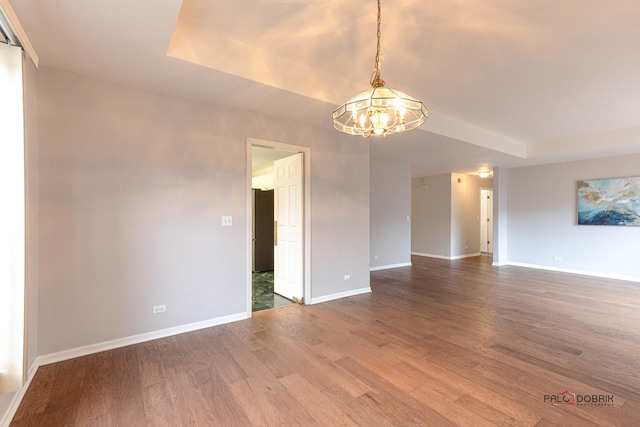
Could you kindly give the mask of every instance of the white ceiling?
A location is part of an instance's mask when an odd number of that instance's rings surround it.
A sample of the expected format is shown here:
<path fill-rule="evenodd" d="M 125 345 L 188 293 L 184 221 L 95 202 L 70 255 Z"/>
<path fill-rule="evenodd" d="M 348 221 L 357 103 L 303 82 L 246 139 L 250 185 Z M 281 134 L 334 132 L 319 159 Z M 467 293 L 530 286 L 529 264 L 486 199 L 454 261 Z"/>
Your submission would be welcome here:
<path fill-rule="evenodd" d="M 521 165 L 640 152 L 640 1 L 636 0 L 534 0 L 442 0 L 434 3 L 415 0 L 382 0 L 382 76 L 390 86 L 423 100 L 431 114 L 420 130 L 369 141 L 372 158 L 412 165 L 414 177 L 454 171 L 468 174 L 484 167 Z M 201 101 L 223 103 L 274 116 L 283 116 L 331 129 L 331 110 L 368 85 L 375 53 L 376 0 L 91 0 L 58 0 L 52 3 L 35 0 L 10 0 L 40 58 L 41 66 L 58 68 Z"/>

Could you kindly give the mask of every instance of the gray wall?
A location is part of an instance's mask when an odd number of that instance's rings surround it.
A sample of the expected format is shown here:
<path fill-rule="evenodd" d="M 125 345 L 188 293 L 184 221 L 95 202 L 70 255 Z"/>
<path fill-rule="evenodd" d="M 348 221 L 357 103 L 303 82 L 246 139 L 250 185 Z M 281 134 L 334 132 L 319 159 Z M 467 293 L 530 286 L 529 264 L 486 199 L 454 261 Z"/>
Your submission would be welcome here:
<path fill-rule="evenodd" d="M 454 257 L 472 254 L 476 254 L 480 252 L 480 190 L 481 185 L 491 185 L 488 181 L 482 180 L 477 175 L 464 175 L 463 174 L 451 174 L 451 249 L 450 256 Z"/>
<path fill-rule="evenodd" d="M 421 188 L 423 178 L 414 178 L 412 188 L 412 212 L 413 218 L 411 251 L 416 254 L 434 255 L 439 257 L 452 258 L 480 253 L 480 188 L 491 188 L 493 184 L 492 179 L 482 179 L 475 175 L 452 174 L 434 175 L 426 178 L 427 188 Z"/>
<path fill-rule="evenodd" d="M 311 263 L 312 298 L 369 287 L 369 145 L 355 143 L 346 135 L 220 106 L 208 105 L 44 68 L 38 74 L 39 195 L 40 241 L 39 334 L 38 353 L 42 355 L 129 336 L 246 312 L 247 199 L 246 138 L 251 137 L 311 147 Z M 150 309 L 157 304 L 167 304 L 167 312 L 153 316 Z M 221 215 L 233 215 L 233 226 L 221 228 Z M 342 280 L 348 272 L 352 280 Z"/>
<path fill-rule="evenodd" d="M 600 274 L 640 278 L 640 266 L 638 255 L 640 251 L 640 227 L 594 226 L 578 226 L 576 216 L 577 180 L 635 176 L 640 176 L 640 154 L 510 169 L 508 175 L 508 261 L 513 262 L 584 271 Z M 554 261 L 554 256 L 561 256 L 563 261 Z"/>
<path fill-rule="evenodd" d="M 371 194 L 370 223 L 371 231 L 370 264 L 372 268 L 411 263 L 411 224 L 406 218 L 411 215 L 411 166 L 375 161 L 371 161 L 370 179 L 371 183 Z"/>
<path fill-rule="evenodd" d="M 451 225 L 451 174 L 446 174 L 426 177 L 427 188 L 421 188 L 422 178 L 413 178 L 412 183 L 412 191 L 411 208 L 412 216 L 411 239 L 411 251 L 415 253 L 428 254 L 449 257 L 451 252 L 451 239 L 450 235 Z"/>
<path fill-rule="evenodd" d="M 508 261 L 508 177 L 508 169 L 502 168 L 494 168 L 493 173 L 493 237 L 493 264 L 499 266 L 506 264 Z"/>

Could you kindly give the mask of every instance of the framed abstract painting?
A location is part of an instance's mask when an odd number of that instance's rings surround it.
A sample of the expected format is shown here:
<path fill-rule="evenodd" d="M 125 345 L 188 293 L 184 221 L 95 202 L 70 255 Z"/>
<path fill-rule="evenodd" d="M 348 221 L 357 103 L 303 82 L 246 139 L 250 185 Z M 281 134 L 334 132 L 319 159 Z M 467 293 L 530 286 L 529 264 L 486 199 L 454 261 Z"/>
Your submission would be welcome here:
<path fill-rule="evenodd" d="M 578 225 L 607 225 L 630 226 L 640 226 L 640 177 L 602 179 L 578 181 L 578 195 L 577 199 Z"/>

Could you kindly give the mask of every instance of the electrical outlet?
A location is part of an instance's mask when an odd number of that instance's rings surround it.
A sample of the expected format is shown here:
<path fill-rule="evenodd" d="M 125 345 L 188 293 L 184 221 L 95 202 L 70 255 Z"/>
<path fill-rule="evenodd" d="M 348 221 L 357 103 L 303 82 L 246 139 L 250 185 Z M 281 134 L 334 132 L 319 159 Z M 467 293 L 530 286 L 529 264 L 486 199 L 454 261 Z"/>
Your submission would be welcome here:
<path fill-rule="evenodd" d="M 562 261 L 562 257 L 560 256 L 554 256 L 554 261 Z"/>
<path fill-rule="evenodd" d="M 162 304 L 164 305 L 156 305 L 152 307 L 152 313 L 154 314 L 161 313 L 166 311 L 166 305 Z"/>
<path fill-rule="evenodd" d="M 344 280 L 350 280 L 350 276 L 351 275 L 348 274 L 344 275 Z"/>

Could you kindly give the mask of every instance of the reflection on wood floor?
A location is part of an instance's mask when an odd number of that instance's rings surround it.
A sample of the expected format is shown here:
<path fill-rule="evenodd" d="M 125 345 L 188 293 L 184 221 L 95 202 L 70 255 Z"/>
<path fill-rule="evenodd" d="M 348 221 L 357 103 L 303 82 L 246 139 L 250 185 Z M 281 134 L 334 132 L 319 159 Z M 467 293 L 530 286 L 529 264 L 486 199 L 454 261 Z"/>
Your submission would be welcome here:
<path fill-rule="evenodd" d="M 492 267 L 489 256 L 452 261 L 413 257 L 413 266 L 371 272 L 372 293 L 309 306 L 296 305 L 256 313 L 249 319 L 104 352 L 41 367 L 36 374 L 15 416 L 12 427 L 35 426 L 375 426 L 640 426 L 640 284 L 514 267 Z M 555 405 L 559 396 L 573 396 L 573 405 Z"/>

